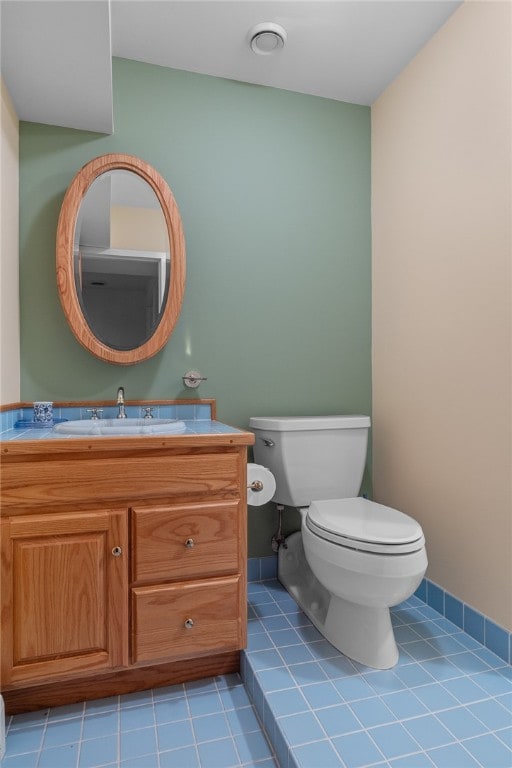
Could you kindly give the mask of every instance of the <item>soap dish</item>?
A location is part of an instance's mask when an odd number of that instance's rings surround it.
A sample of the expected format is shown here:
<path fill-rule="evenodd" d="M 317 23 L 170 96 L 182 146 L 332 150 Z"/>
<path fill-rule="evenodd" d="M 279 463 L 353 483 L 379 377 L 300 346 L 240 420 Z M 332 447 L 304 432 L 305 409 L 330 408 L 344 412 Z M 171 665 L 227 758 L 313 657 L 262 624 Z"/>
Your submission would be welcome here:
<path fill-rule="evenodd" d="M 47 429 L 52 428 L 54 424 L 67 421 L 69 419 L 61 418 L 55 418 L 49 422 L 37 422 L 33 420 L 26 420 L 22 419 L 15 422 L 14 427 L 16 429 L 28 428 L 43 429 Z"/>

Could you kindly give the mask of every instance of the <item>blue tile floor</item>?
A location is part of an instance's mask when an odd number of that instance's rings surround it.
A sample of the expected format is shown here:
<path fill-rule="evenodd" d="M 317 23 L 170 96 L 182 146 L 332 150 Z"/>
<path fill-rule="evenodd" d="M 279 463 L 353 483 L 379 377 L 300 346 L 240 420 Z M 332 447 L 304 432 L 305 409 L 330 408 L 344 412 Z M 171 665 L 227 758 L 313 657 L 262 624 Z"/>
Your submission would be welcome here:
<path fill-rule="evenodd" d="M 239 768 L 243 766 L 299 768 L 512 768 L 512 670 L 507 664 L 415 596 L 393 610 L 393 620 L 400 651 L 399 665 L 389 671 L 375 671 L 348 660 L 323 639 L 276 579 L 249 584 L 249 644 L 241 665 L 245 688 L 237 674 L 7 718 L 7 751 L 1 768 Z M 261 721 L 273 747 L 264 738 Z"/>
<path fill-rule="evenodd" d="M 237 768 L 249 766 L 260 768 L 276 768 L 276 761 L 239 676 L 235 674 L 195 682 L 13 716 L 7 719 L 6 755 L 1 763 L 2 768 L 142 768 Z"/>
<path fill-rule="evenodd" d="M 311 624 L 282 586 L 275 580 L 249 583 L 249 644 L 243 659 L 242 676 L 274 748 L 281 768 L 362 768 L 367 765 L 389 768 L 510 768 L 512 764 L 512 669 L 505 662 L 415 596 L 391 611 L 400 653 L 399 662 L 392 670 L 377 671 L 351 661 L 333 648 Z"/>

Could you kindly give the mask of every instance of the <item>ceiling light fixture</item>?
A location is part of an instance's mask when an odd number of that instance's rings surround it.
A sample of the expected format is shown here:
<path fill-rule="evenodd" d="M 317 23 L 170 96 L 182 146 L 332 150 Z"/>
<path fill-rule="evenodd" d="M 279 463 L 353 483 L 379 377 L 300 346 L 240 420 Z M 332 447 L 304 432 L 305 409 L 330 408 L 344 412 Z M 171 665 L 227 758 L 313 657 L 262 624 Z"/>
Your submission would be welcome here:
<path fill-rule="evenodd" d="M 286 41 L 287 35 L 286 31 L 281 25 L 271 22 L 264 22 L 253 27 L 250 33 L 250 44 L 253 52 L 262 55 L 268 55 L 272 54 L 283 47 Z"/>

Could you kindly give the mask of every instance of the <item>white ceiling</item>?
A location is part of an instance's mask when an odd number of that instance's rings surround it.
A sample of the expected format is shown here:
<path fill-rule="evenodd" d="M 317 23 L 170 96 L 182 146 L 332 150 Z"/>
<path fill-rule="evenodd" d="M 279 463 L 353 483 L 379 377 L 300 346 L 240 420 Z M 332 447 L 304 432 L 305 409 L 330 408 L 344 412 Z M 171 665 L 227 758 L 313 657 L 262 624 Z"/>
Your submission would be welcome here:
<path fill-rule="evenodd" d="M 113 131 L 111 61 L 112 55 L 154 64 L 300 92 L 369 106 L 459 6 L 463 0 L 228 0 L 42 0 L 1 0 L 1 71 L 20 119 L 108 133 Z M 249 45 L 250 30 L 258 23 L 270 21 L 280 23 L 288 33 L 285 47 L 271 56 L 254 55 Z"/>
<path fill-rule="evenodd" d="M 108 0 L 62 0 L 1 0 L 1 59 L 2 75 L 20 119 L 30 121 L 108 133 L 112 133 L 112 101 L 110 19 Z"/>

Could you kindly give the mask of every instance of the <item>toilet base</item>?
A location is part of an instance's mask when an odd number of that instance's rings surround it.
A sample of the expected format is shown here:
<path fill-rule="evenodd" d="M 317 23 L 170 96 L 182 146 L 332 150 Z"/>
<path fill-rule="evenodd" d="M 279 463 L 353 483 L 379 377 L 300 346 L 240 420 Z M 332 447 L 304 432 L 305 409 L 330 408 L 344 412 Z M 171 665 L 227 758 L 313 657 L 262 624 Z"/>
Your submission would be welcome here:
<path fill-rule="evenodd" d="M 301 532 L 295 532 L 286 538 L 286 547 L 281 545 L 278 555 L 278 579 L 296 601 L 313 624 L 334 647 L 351 659 L 367 666 L 378 669 L 387 669 L 392 667 L 398 662 L 398 651 L 395 640 L 388 606 L 370 607 L 356 604 L 331 594 L 318 580 L 312 571 L 305 556 Z"/>

